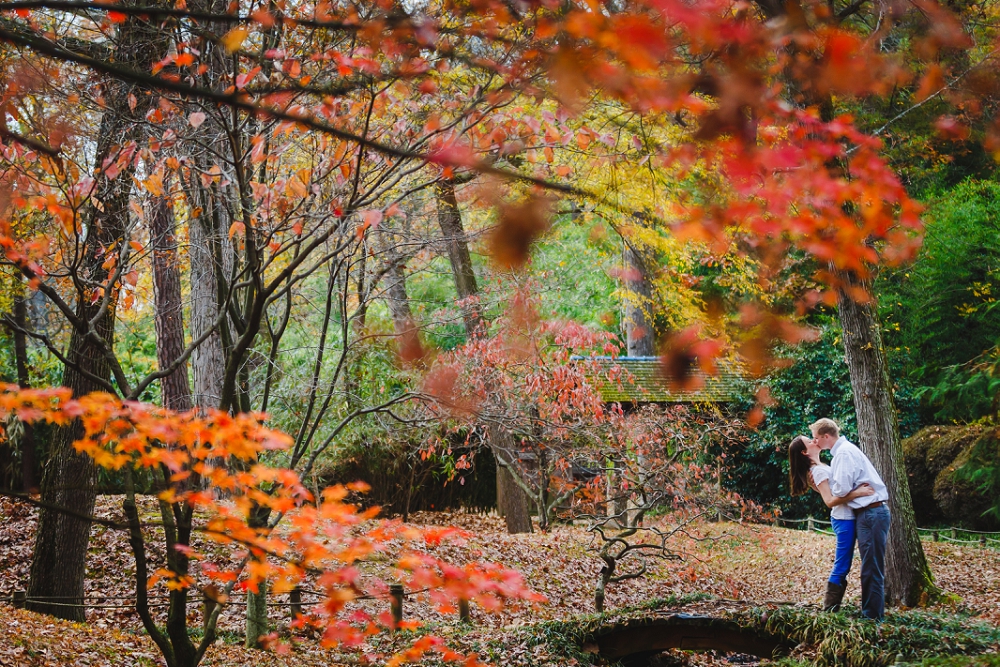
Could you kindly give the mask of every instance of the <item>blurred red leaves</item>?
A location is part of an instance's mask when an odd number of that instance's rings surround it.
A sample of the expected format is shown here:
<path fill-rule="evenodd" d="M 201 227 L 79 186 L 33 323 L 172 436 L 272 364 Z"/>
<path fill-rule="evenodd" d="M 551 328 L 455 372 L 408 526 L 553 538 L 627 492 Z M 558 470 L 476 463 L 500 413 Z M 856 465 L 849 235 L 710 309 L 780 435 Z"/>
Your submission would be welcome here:
<path fill-rule="evenodd" d="M 759 376 L 776 367 L 781 365 L 782 361 L 774 356 L 775 345 L 782 342 L 793 344 L 817 339 L 818 332 L 812 328 L 797 324 L 789 318 L 773 312 L 759 304 L 747 304 L 740 309 L 740 324 L 745 333 L 744 337 L 738 345 L 738 351 L 749 373 L 755 376 Z"/>
<path fill-rule="evenodd" d="M 702 325 L 694 325 L 669 334 L 662 343 L 660 353 L 660 365 L 661 371 L 673 390 L 683 392 L 696 391 L 704 385 L 705 375 L 711 375 L 717 372 L 716 361 L 724 349 L 724 344 L 719 340 L 707 337 Z"/>
<path fill-rule="evenodd" d="M 586 75 L 584 71 L 586 56 L 584 52 L 567 48 L 561 48 L 556 51 L 549 65 L 548 72 L 555 86 L 556 99 L 573 114 L 579 113 L 583 108 L 586 96 L 590 88 Z"/>
<path fill-rule="evenodd" d="M 419 329 L 412 319 L 408 319 L 406 325 L 397 338 L 397 352 L 399 360 L 404 367 L 424 367 L 429 352 L 422 343 Z"/>
<path fill-rule="evenodd" d="M 468 416 L 473 415 L 478 411 L 479 402 L 474 396 L 465 391 L 464 386 L 461 382 L 461 369 L 457 364 L 451 363 L 435 364 L 423 379 L 423 391 L 447 412 L 456 416 Z"/>
<path fill-rule="evenodd" d="M 520 269 L 529 259 L 531 245 L 549 229 L 552 202 L 547 198 L 538 195 L 528 197 L 525 201 L 512 204 L 500 204 L 499 209 L 499 222 L 489 237 L 489 252 L 494 262 L 502 269 Z"/>

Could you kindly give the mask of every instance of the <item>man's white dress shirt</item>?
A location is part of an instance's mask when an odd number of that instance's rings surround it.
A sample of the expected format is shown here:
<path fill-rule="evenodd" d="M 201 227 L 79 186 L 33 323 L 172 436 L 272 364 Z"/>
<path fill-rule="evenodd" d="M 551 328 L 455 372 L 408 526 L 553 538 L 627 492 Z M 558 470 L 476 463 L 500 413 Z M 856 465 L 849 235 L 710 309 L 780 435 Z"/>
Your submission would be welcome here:
<path fill-rule="evenodd" d="M 833 496 L 842 497 L 861 484 L 867 483 L 875 490 L 874 495 L 859 497 L 848 502 L 846 506 L 857 510 L 877 501 L 889 501 L 887 487 L 868 458 L 857 446 L 841 436 L 831 449 L 832 461 L 829 482 Z"/>

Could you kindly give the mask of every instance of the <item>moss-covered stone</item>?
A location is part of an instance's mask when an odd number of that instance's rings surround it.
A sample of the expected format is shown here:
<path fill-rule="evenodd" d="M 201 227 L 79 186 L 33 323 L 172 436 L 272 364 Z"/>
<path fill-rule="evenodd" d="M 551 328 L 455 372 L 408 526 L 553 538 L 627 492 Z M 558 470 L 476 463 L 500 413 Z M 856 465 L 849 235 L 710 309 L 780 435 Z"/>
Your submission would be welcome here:
<path fill-rule="evenodd" d="M 922 429 L 903 442 L 904 458 L 916 518 L 919 525 L 934 525 L 947 524 L 975 530 L 1000 530 L 1000 522 L 983 514 L 995 500 L 984 495 L 959 470 L 976 456 L 976 445 L 984 438 L 996 438 L 995 429 L 980 425 L 967 426 L 933 426 Z"/>

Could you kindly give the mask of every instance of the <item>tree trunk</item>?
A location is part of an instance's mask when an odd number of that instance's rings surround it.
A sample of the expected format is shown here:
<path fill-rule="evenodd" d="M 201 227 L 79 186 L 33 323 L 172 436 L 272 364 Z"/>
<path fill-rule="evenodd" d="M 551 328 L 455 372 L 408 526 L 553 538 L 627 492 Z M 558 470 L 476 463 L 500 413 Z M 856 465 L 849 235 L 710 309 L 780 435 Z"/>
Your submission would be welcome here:
<path fill-rule="evenodd" d="M 496 468 L 497 504 L 498 513 L 503 516 L 509 534 L 532 533 L 533 529 L 531 518 L 531 502 L 528 495 L 516 482 L 511 472 L 505 466 L 498 464 Z M 517 449 L 513 447 L 513 439 L 508 432 L 498 425 L 490 425 L 488 429 L 491 446 L 501 451 L 501 455 L 513 465 L 518 465 Z"/>
<path fill-rule="evenodd" d="M 162 369 L 174 363 L 183 353 L 185 345 L 180 275 L 173 212 L 166 197 L 157 197 L 151 203 L 149 209 L 149 221 L 153 252 L 153 272 L 155 311 L 155 323 L 158 365 Z M 186 362 L 169 375 L 160 380 L 164 408 L 180 411 L 190 410 L 192 405 Z"/>
<path fill-rule="evenodd" d="M 13 326 L 11 331 L 13 339 L 17 384 L 24 389 L 30 387 L 30 379 L 28 371 L 26 336 L 24 332 L 27 328 L 27 306 L 23 290 L 23 284 L 18 280 L 17 288 L 18 292 L 12 299 L 12 310 Z M 19 440 L 21 470 L 20 474 L 21 488 L 28 493 L 37 492 L 38 488 L 34 433 L 32 424 L 24 422 Z M 12 480 L 15 473 L 11 470 Z"/>
<path fill-rule="evenodd" d="M 406 289 L 405 260 L 390 241 L 385 251 L 387 258 L 385 277 L 386 284 L 385 293 L 385 298 L 393 320 L 394 330 L 397 336 L 411 335 L 414 323 Z"/>
<path fill-rule="evenodd" d="M 256 593 L 248 590 L 247 597 L 246 631 L 245 648 L 261 648 L 260 638 L 268 633 L 267 590 L 267 582 L 261 582 Z"/>
<path fill-rule="evenodd" d="M 219 286 L 217 278 L 216 254 L 213 250 L 217 234 L 211 213 L 204 213 L 190 222 L 189 231 L 188 257 L 190 264 L 190 330 L 192 339 L 198 339 L 207 331 L 214 329 L 208 336 L 193 352 L 191 358 L 191 369 L 193 380 L 193 404 L 201 408 L 211 408 L 218 407 L 222 392 L 222 380 L 226 362 L 221 335 L 216 324 L 219 313 Z M 199 208 L 206 206 L 214 206 L 210 200 L 199 203 Z"/>
<path fill-rule="evenodd" d="M 439 225 L 451 264 L 459 300 L 462 302 L 462 312 L 467 334 L 469 338 L 478 332 L 482 324 L 482 314 L 479 305 L 475 300 L 478 295 L 478 288 L 469 250 L 467 237 L 464 229 L 458 205 L 454 181 L 441 181 L 435 187 Z"/>
<path fill-rule="evenodd" d="M 442 181 L 436 185 L 438 220 L 453 272 L 458 298 L 461 303 L 467 338 L 471 338 L 482 330 L 483 324 L 481 309 L 476 301 L 478 288 L 459 208 L 454 183 L 450 181 Z M 498 464 L 496 471 L 497 501 L 497 510 L 505 519 L 509 534 L 532 532 L 529 498 L 514 480 L 510 472 Z M 491 446 L 505 453 L 513 465 L 517 465 L 517 449 L 510 434 L 499 426 L 489 425 L 488 432 Z"/>
<path fill-rule="evenodd" d="M 201 212 L 190 221 L 188 229 L 188 258 L 190 265 L 190 334 L 192 339 L 197 339 L 207 332 L 212 332 L 191 354 L 192 402 L 198 408 L 219 408 L 224 391 L 223 384 L 227 360 L 226 349 L 230 321 L 226 319 L 219 323 L 220 304 L 224 304 L 234 258 L 227 234 L 232 222 L 224 198 L 231 195 L 231 190 L 214 183 L 205 186 L 193 175 L 186 188 L 190 207 Z M 207 173 L 215 166 L 231 180 L 232 170 L 229 160 L 232 154 L 227 138 L 226 130 L 216 113 L 209 113 L 195 135 L 200 150 L 193 156 L 200 170 Z M 209 66 L 204 75 L 208 87 L 219 92 L 230 85 L 227 75 L 230 64 L 230 57 L 214 40 L 206 38 L 199 43 L 203 53 L 201 60 Z M 221 15 L 225 13 L 225 3 L 220 0 L 193 0 L 189 4 L 193 10 Z M 210 34 L 223 35 L 230 27 L 223 23 L 209 22 L 205 28 Z M 201 111 L 200 107 L 192 106 L 191 111 Z"/>
<path fill-rule="evenodd" d="M 937 593 L 919 538 L 904 463 L 892 387 L 882 341 L 874 298 L 866 303 L 860 303 L 842 290 L 839 295 L 839 317 L 843 333 L 845 354 L 850 374 L 858 425 L 859 445 L 871 460 L 888 487 L 892 519 L 887 548 L 885 590 L 887 604 L 914 606 Z M 865 289 L 870 287 L 841 272 L 841 278 L 846 284 Z"/>
<path fill-rule="evenodd" d="M 29 609 L 80 622 L 85 618 L 83 607 L 58 606 L 54 603 L 82 604 L 90 522 L 54 509 L 40 509 L 28 589 Z M 111 293 L 106 305 L 100 293 L 95 301 L 89 288 L 78 293 L 76 315 L 80 324 L 72 329 L 62 383 L 78 396 L 106 387 L 94 378 L 110 379 L 110 364 L 104 352 L 113 348 L 117 295 Z M 128 236 L 130 195 L 135 161 L 125 159 L 116 178 L 109 179 L 102 171 L 96 178 L 96 200 L 102 204 L 100 210 L 92 203 L 83 211 L 85 237 L 79 268 L 90 284 L 106 282 L 109 275 L 106 265 L 107 253 L 119 248 Z M 85 515 L 91 514 L 95 505 L 97 473 L 93 460 L 74 451 L 72 444 L 81 433 L 81 425 L 77 422 L 57 429 L 52 442 L 52 453 L 40 487 L 43 500 L 56 507 L 67 507 Z M 104 83 L 106 108 L 95 147 L 95 164 L 99 169 L 107 158 L 115 159 L 120 148 L 143 137 L 142 123 L 154 97 L 134 84 L 107 78 Z M 115 40 L 114 58 L 121 66 L 147 72 L 166 50 L 164 35 L 146 19 L 129 18 L 120 25 Z"/>
<path fill-rule="evenodd" d="M 626 240 L 623 255 L 626 276 L 626 294 L 624 300 L 625 315 L 624 320 L 625 335 L 627 344 L 627 355 L 631 357 L 644 357 L 656 355 L 654 326 L 649 315 L 652 305 L 652 287 L 645 258 Z"/>

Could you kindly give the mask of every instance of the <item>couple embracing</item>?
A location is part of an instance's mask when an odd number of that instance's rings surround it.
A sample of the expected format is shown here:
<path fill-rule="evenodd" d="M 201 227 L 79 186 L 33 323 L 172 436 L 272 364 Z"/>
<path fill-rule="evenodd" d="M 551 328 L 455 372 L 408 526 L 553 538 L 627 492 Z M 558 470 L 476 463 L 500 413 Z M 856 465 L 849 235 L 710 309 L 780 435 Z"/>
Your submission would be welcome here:
<path fill-rule="evenodd" d="M 836 540 L 835 562 L 829 578 L 823 609 L 837 612 L 843 599 L 856 542 L 861 558 L 862 617 L 881 621 L 884 614 L 884 591 L 885 557 L 890 521 L 887 487 L 868 458 L 857 446 L 840 435 L 838 425 L 832 419 L 822 418 L 809 426 L 813 438 L 798 435 L 789 446 L 791 496 L 804 494 L 809 487 L 820 493 L 826 505 L 831 508 L 831 521 Z M 831 466 L 820 463 L 819 452 L 830 449 L 832 456 Z"/>

